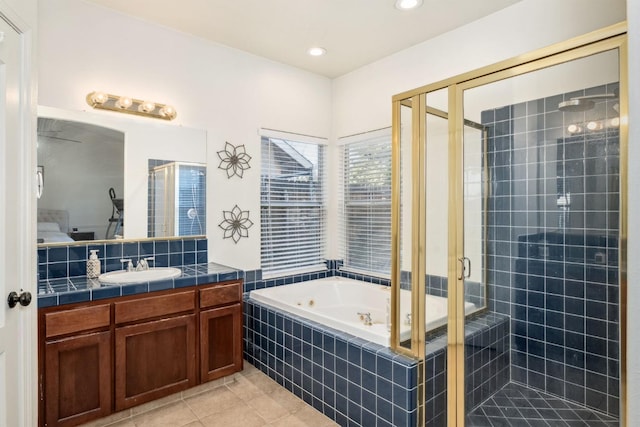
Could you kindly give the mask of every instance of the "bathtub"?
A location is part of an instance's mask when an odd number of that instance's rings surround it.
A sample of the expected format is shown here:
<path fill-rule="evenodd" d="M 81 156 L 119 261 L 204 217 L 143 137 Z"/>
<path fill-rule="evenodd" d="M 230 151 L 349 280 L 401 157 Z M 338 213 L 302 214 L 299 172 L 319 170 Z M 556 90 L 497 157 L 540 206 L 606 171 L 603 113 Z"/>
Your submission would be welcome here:
<path fill-rule="evenodd" d="M 327 278 L 250 291 L 249 298 L 255 301 L 299 316 L 384 346 L 390 346 L 389 317 L 389 303 L 391 296 L 389 287 L 340 277 Z M 426 295 L 426 330 L 432 330 L 447 323 L 447 298 Z M 410 338 L 410 326 L 405 323 L 411 300 L 410 291 L 401 290 L 401 317 L 402 323 L 400 333 L 402 341 Z M 475 305 L 467 302 L 465 309 L 468 314 L 475 309 Z M 358 313 L 368 313 L 371 319 L 371 324 L 366 324 L 366 315 Z"/>

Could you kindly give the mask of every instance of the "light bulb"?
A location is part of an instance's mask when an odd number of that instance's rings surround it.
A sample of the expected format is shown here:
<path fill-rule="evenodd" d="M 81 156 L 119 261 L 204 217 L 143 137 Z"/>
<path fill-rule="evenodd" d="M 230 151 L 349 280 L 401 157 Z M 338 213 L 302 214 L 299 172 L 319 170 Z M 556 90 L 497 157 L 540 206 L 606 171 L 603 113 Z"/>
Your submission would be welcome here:
<path fill-rule="evenodd" d="M 167 118 L 171 120 L 175 118 L 177 114 L 176 110 L 172 106 L 166 105 L 159 110 L 159 114 L 163 117 Z"/>
<path fill-rule="evenodd" d="M 131 98 L 124 96 L 122 96 L 116 101 L 115 106 L 122 109 L 126 109 L 130 107 L 131 106 L 133 102 Z"/>
<path fill-rule="evenodd" d="M 579 125 L 573 124 L 572 124 L 567 127 L 567 131 L 572 134 L 580 132 L 582 130 Z"/>
<path fill-rule="evenodd" d="M 145 101 L 138 106 L 138 110 L 139 112 L 148 113 L 152 112 L 155 108 L 155 103 L 149 101 Z"/>
<path fill-rule="evenodd" d="M 103 92 L 96 91 L 95 93 L 94 91 L 90 97 L 91 101 L 96 104 L 104 104 L 109 98 L 107 94 Z"/>
<path fill-rule="evenodd" d="M 594 131 L 600 129 L 601 129 L 601 124 L 597 122 L 593 121 L 591 121 L 587 123 L 587 129 L 591 130 L 589 131 Z"/>
<path fill-rule="evenodd" d="M 610 126 L 613 127 L 619 127 L 620 123 L 620 119 L 619 117 L 615 117 L 610 120 Z"/>

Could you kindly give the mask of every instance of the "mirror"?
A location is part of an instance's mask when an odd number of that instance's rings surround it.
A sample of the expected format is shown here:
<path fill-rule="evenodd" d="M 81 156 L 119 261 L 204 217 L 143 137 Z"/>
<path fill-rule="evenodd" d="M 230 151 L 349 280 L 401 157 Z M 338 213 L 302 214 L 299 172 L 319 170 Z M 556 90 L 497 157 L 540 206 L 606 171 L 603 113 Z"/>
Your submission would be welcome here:
<path fill-rule="evenodd" d="M 38 243 L 45 245 L 63 240 L 70 241 L 100 240 L 117 238 L 140 239 L 151 237 L 169 237 L 181 235 L 204 235 L 206 231 L 206 131 L 156 122 L 147 118 L 121 117 L 116 114 L 64 110 L 40 106 L 38 110 L 38 170 L 42 193 L 38 201 Z M 165 164 L 178 165 L 178 172 L 182 171 L 194 180 L 178 179 L 173 190 L 182 181 L 184 188 L 178 187 L 177 195 L 189 200 L 190 205 L 184 209 L 184 214 L 176 213 L 175 218 L 186 217 L 178 227 L 163 226 L 162 234 L 158 230 L 158 211 L 152 204 L 150 167 Z"/>

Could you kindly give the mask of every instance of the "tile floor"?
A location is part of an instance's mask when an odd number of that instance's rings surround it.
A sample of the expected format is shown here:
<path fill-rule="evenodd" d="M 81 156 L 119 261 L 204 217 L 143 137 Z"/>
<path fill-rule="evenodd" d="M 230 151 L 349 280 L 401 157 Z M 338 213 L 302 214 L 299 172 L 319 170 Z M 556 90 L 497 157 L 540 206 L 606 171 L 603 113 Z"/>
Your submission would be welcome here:
<path fill-rule="evenodd" d="M 467 427 L 474 427 L 575 427 L 619 427 L 619 421 L 608 416 L 550 395 L 545 393 L 536 391 L 515 383 L 509 383 L 467 416 Z"/>
<path fill-rule="evenodd" d="M 260 427 L 264 426 L 283 427 L 322 427 L 337 426 L 337 424 L 279 385 L 257 369 L 245 361 L 243 371 L 232 376 L 199 386 L 189 390 L 130 409 L 84 425 L 81 427 L 162 427 Z"/>

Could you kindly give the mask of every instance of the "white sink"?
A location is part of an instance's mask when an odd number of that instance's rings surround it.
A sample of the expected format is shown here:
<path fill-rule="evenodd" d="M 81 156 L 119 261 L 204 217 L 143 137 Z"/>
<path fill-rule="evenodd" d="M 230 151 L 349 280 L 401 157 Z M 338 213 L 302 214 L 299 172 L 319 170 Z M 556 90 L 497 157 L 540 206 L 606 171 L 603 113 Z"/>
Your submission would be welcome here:
<path fill-rule="evenodd" d="M 102 274 L 97 278 L 101 283 L 110 284 L 119 284 L 140 283 L 172 278 L 180 276 L 182 272 L 179 268 L 169 267 L 152 267 L 147 270 L 135 271 L 130 271 L 120 270 Z"/>

